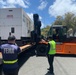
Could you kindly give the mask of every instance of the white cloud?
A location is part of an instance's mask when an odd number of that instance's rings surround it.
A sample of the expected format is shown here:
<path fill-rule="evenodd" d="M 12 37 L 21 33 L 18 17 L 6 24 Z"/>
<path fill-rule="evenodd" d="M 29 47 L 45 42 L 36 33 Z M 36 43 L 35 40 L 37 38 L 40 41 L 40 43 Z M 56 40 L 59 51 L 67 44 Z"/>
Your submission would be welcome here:
<path fill-rule="evenodd" d="M 47 3 L 48 5 L 47 1 L 41 0 L 40 0 L 41 4 L 39 5 L 38 9 L 43 10 L 45 7 L 46 9 Z"/>
<path fill-rule="evenodd" d="M 41 28 L 44 28 L 45 26 L 45 24 L 43 23 L 41 23 Z"/>
<path fill-rule="evenodd" d="M 33 19 L 33 13 L 27 13 L 28 17 L 29 16 L 32 21 Z"/>
<path fill-rule="evenodd" d="M 50 16 L 54 16 L 55 17 L 59 15 L 63 16 L 64 14 L 68 12 L 72 12 L 72 13 L 76 14 L 76 0 L 57 0 L 52 4 L 54 5 L 50 5 L 49 10 L 49 12 Z"/>
<path fill-rule="evenodd" d="M 28 8 L 30 4 L 28 0 L 0 0 L 0 7 L 2 8 L 6 8 L 10 7 L 8 8 L 15 7 L 16 7 L 16 5 L 20 6 L 24 8 Z"/>
<path fill-rule="evenodd" d="M 14 0 L 6 0 L 7 3 L 11 4 L 15 4 L 17 2 Z"/>
<path fill-rule="evenodd" d="M 42 20 L 42 18 L 43 17 L 39 16 L 39 19 Z"/>

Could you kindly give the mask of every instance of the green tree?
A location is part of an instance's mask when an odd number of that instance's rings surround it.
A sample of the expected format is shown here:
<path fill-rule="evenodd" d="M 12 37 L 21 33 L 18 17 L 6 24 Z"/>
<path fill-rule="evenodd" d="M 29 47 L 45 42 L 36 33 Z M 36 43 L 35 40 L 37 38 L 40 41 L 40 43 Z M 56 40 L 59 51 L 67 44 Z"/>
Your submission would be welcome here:
<path fill-rule="evenodd" d="M 73 14 L 69 12 L 70 13 L 66 13 L 64 17 L 63 24 L 63 25 L 67 25 L 68 28 L 73 28 L 73 24 L 74 14 Z"/>
<path fill-rule="evenodd" d="M 73 36 L 75 34 L 76 30 L 76 18 L 75 14 L 74 14 L 70 12 L 67 13 L 63 16 L 57 16 L 57 17 L 54 23 L 52 24 L 57 25 L 66 25 L 68 30 L 71 28 L 72 30 L 73 28 L 73 34 L 74 32 Z"/>
<path fill-rule="evenodd" d="M 63 19 L 63 17 L 61 16 L 57 16 L 57 17 L 54 23 L 52 24 L 57 25 L 62 25 Z"/>
<path fill-rule="evenodd" d="M 69 12 L 70 13 L 66 13 L 64 17 L 63 25 L 67 25 L 68 31 L 71 27 L 73 30 L 73 36 L 75 34 L 76 30 L 76 17 L 73 13 Z"/>
<path fill-rule="evenodd" d="M 45 38 L 46 37 L 48 32 L 50 28 L 49 24 L 47 27 L 46 25 L 46 27 L 41 29 L 41 36 L 42 34 Z"/>

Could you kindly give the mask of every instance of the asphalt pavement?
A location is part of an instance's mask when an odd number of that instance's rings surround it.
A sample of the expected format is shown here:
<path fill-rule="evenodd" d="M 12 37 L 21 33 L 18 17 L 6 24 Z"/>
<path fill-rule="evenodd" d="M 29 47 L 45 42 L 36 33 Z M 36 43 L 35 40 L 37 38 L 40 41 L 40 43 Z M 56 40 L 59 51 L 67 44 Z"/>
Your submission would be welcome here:
<path fill-rule="evenodd" d="M 46 57 L 40 57 L 32 56 L 30 57 L 29 57 L 27 61 L 24 62 L 22 66 L 21 66 L 19 71 L 19 75 L 50 75 L 50 74 L 46 72 L 48 72 L 47 68 L 49 67 L 48 61 Z M 55 75 L 76 75 L 76 57 L 67 57 L 59 56 L 55 56 L 54 63 L 54 71 Z"/>

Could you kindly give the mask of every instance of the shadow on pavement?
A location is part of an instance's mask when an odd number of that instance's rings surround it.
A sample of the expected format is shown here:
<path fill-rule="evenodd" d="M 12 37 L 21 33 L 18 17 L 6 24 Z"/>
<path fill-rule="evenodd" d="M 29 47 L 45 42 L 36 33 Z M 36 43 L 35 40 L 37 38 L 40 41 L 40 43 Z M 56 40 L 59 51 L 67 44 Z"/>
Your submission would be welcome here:
<path fill-rule="evenodd" d="M 46 73 L 45 75 L 50 75 L 50 73 Z"/>
<path fill-rule="evenodd" d="M 26 63 L 26 62 L 30 57 L 35 55 L 34 47 L 32 47 L 19 54 L 18 58 L 19 68 L 25 63 Z"/>
<path fill-rule="evenodd" d="M 72 54 L 57 54 L 54 56 L 59 57 L 69 57 L 67 58 L 71 57 L 75 58 L 74 57 L 76 58 L 76 55 Z"/>
<path fill-rule="evenodd" d="M 49 71 L 44 75 L 53 75 L 55 74 L 51 74 Z"/>

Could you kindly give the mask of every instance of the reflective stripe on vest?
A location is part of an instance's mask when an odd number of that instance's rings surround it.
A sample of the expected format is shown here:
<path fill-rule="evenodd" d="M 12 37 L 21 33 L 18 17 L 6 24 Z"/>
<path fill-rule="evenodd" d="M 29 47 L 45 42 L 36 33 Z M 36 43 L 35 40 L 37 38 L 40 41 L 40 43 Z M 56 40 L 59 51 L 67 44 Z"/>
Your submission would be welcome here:
<path fill-rule="evenodd" d="M 49 41 L 50 47 L 49 53 L 47 54 L 56 54 L 56 43 L 53 39 L 52 41 Z"/>
<path fill-rule="evenodd" d="M 3 63 L 6 64 L 13 64 L 17 62 L 18 60 L 17 58 L 16 60 L 8 61 L 3 60 Z"/>

